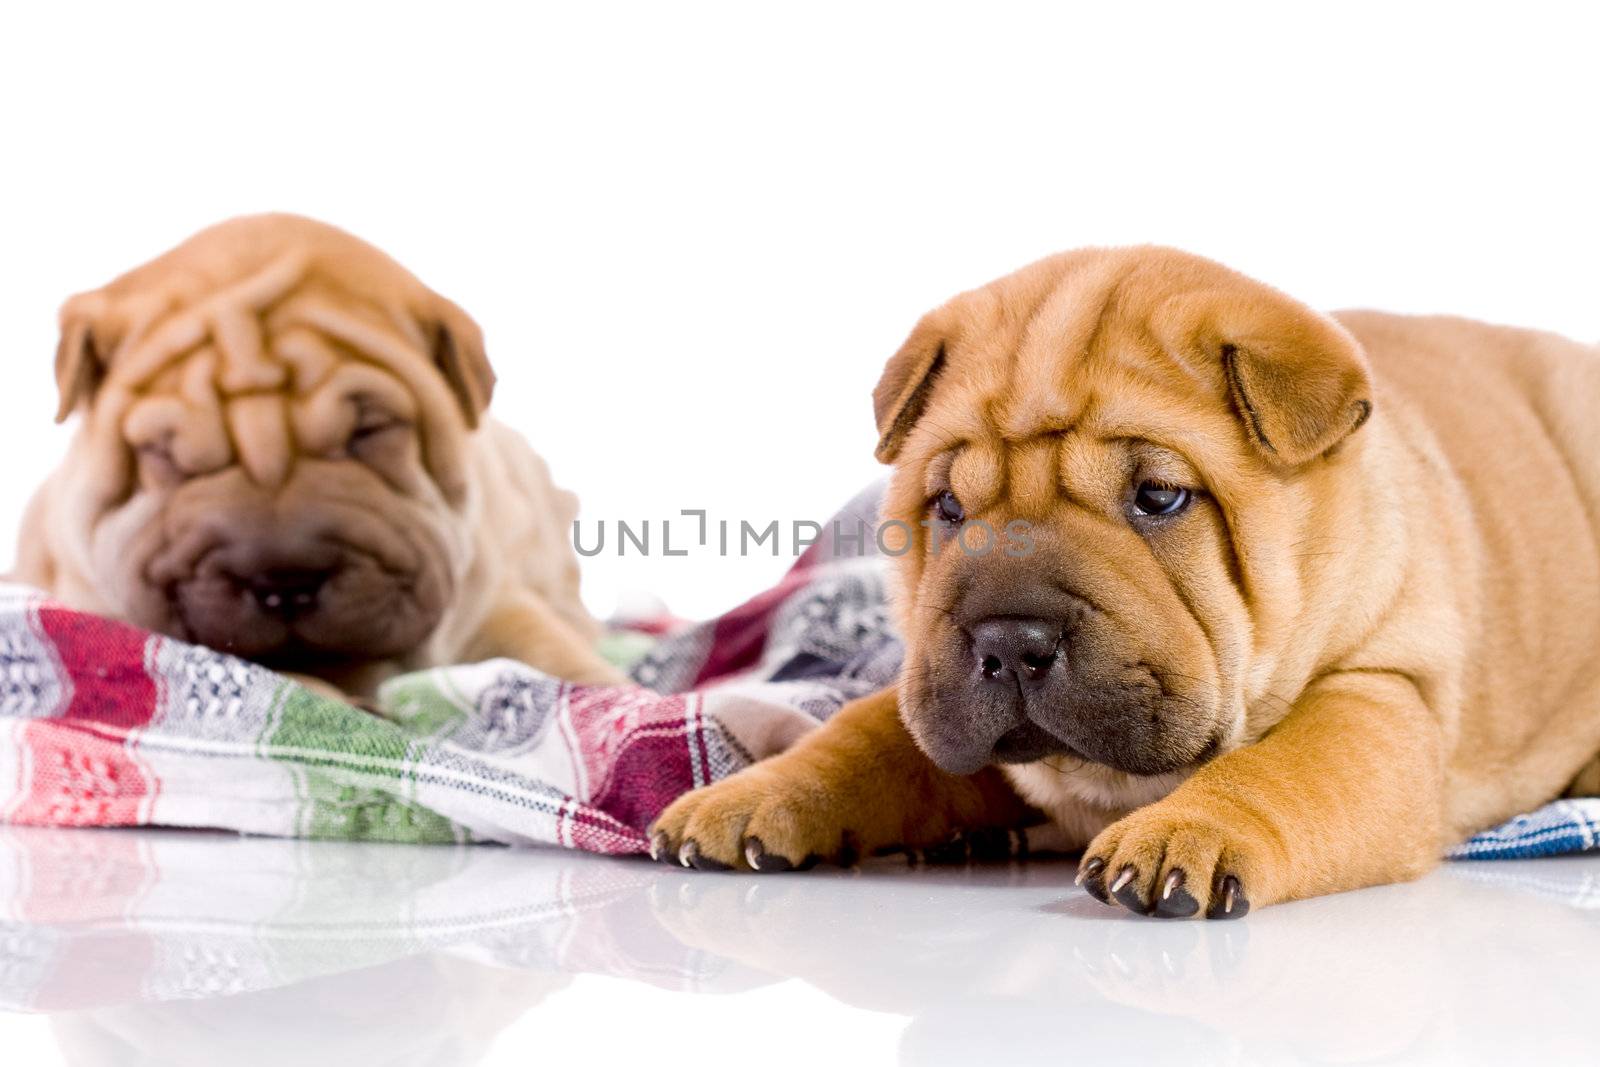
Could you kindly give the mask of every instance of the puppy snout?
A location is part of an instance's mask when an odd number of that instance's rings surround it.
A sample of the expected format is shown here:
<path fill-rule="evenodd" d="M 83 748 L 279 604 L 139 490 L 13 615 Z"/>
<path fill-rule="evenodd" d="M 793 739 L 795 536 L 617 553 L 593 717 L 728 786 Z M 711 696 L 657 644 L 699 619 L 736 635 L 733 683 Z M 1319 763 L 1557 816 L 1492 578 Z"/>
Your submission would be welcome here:
<path fill-rule="evenodd" d="M 969 629 L 977 674 L 985 681 L 1012 684 L 1016 681 L 1035 683 L 1044 682 L 1061 661 L 1062 625 L 1042 618 L 1007 616 L 992 616 L 981 620 Z"/>
<path fill-rule="evenodd" d="M 335 568 L 288 567 L 270 569 L 254 574 L 234 576 L 248 591 L 262 612 L 285 618 L 291 618 L 315 610 L 321 592 L 335 573 Z"/>

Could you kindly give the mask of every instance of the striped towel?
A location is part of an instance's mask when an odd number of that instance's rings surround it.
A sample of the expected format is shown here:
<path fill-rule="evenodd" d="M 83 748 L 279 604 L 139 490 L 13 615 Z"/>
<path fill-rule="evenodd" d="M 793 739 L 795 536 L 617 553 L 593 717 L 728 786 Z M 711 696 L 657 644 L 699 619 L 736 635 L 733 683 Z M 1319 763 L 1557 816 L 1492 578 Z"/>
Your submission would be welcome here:
<path fill-rule="evenodd" d="M 26 588 L 0 587 L 0 822 L 26 825 L 211 827 L 268 835 L 357 840 L 547 844 L 612 854 L 646 852 L 644 830 L 675 797 L 783 749 L 846 702 L 893 684 L 903 655 L 887 613 L 884 569 L 860 524 L 876 513 L 876 489 L 846 507 L 777 585 L 720 618 L 650 641 L 635 632 L 614 636 L 631 647 L 631 687 L 571 686 L 507 659 L 439 668 L 394 678 L 379 690 L 377 716 L 319 696 L 280 675 L 230 656 L 62 607 Z M 1555 802 L 1474 837 L 1449 853 L 1454 858 L 1522 857 L 1600 848 L 1600 800 Z M 997 857 L 1047 849 L 1036 832 L 981 836 L 913 859 Z"/>

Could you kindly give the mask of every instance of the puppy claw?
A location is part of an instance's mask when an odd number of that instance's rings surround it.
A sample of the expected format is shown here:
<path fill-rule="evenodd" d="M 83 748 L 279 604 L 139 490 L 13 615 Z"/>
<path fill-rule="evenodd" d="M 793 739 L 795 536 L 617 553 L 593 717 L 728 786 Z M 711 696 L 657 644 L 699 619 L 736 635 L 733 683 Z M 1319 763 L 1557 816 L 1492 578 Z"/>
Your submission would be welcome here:
<path fill-rule="evenodd" d="M 1110 888 L 1111 895 L 1124 907 L 1135 914 L 1144 915 L 1150 912 L 1150 906 L 1140 895 L 1138 887 L 1134 885 L 1136 870 L 1131 866 L 1124 866 Z"/>
<path fill-rule="evenodd" d="M 714 858 L 704 853 L 696 841 L 690 840 L 679 850 L 679 862 L 684 866 L 703 871 L 725 871 L 731 869 L 730 865 Z"/>
<path fill-rule="evenodd" d="M 1105 864 L 1103 860 L 1096 858 L 1087 863 L 1084 868 L 1082 886 L 1086 892 L 1103 904 L 1112 905 L 1112 901 L 1104 883 L 1103 874 Z"/>
<path fill-rule="evenodd" d="M 1086 854 L 1104 858 L 1104 865 L 1087 872 L 1086 884 L 1100 877 L 1111 883 L 1110 893 L 1119 904 L 1136 913 L 1166 919 L 1188 918 L 1235 919 L 1244 916 L 1252 906 L 1245 889 L 1248 880 L 1258 903 L 1276 900 L 1269 876 L 1272 859 L 1251 827 L 1233 825 L 1241 820 L 1222 820 L 1223 811 L 1198 803 L 1180 803 L 1177 795 L 1133 812 L 1102 830 L 1087 847 Z"/>
<path fill-rule="evenodd" d="M 1082 864 L 1074 880 L 1075 885 L 1082 886 L 1087 878 L 1100 872 L 1104 866 L 1104 861 L 1097 857 L 1089 859 Z"/>
<path fill-rule="evenodd" d="M 1217 884 L 1212 903 L 1207 913 L 1208 919 L 1234 919 L 1241 918 L 1248 913 L 1250 905 L 1241 882 L 1234 875 L 1226 875 L 1221 878 Z"/>
<path fill-rule="evenodd" d="M 758 837 L 749 837 L 744 844 L 743 853 L 747 863 L 753 871 L 760 873 L 776 873 L 790 871 L 794 866 L 786 857 L 767 852 L 763 843 Z"/>
<path fill-rule="evenodd" d="M 665 833 L 659 832 L 651 837 L 648 843 L 648 854 L 652 860 L 660 862 L 669 850 L 669 843 Z"/>

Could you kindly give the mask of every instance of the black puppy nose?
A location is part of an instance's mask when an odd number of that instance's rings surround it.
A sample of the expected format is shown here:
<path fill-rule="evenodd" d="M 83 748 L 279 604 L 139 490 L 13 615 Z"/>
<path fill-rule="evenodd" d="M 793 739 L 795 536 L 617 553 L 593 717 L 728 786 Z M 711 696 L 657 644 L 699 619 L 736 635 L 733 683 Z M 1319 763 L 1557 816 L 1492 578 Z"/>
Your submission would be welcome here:
<path fill-rule="evenodd" d="M 334 572 L 330 569 L 293 568 L 269 570 L 248 578 L 245 583 L 250 593 L 262 610 L 268 613 L 287 617 L 307 612 L 314 607 L 320 592 Z"/>
<path fill-rule="evenodd" d="M 979 673 L 986 680 L 1009 680 L 1006 675 L 1014 673 L 1018 679 L 1036 681 L 1044 679 L 1057 661 L 1061 632 L 1060 625 L 1042 619 L 1005 616 L 996 616 L 983 619 L 969 630 Z"/>

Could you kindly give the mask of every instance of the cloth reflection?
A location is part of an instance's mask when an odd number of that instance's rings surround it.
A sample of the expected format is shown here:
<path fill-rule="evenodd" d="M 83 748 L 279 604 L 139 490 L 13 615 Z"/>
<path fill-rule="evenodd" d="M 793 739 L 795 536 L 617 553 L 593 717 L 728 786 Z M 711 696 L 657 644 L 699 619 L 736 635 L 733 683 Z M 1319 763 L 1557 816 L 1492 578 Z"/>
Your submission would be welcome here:
<path fill-rule="evenodd" d="M 1450 865 L 1424 881 L 1280 906 L 1231 924 L 1145 922 L 1101 906 L 1071 887 L 1070 863 L 908 870 L 887 862 L 858 871 L 767 877 L 720 875 L 540 850 L 360 845 L 177 832 L 7 830 L 0 833 L 0 1007 L 52 1013 L 61 1046 L 73 1064 L 240 1062 L 462 1064 L 478 1061 L 497 1035 L 579 974 L 601 974 L 687 992 L 736 993 L 796 977 L 852 1007 L 909 1017 L 900 1052 L 906 1064 L 1036 1057 L 1043 1034 L 1062 1034 L 1060 1051 L 1121 1049 L 1136 1062 L 1289 1059 L 1306 1053 L 1356 1063 L 1395 1057 L 1479 1060 L 1510 1054 L 1515 1033 L 1539 1032 L 1541 1054 L 1577 1060 L 1593 1043 L 1581 1001 L 1600 975 L 1600 863 L 1590 857 Z M 1485 916 L 1518 919 L 1487 926 Z"/>

